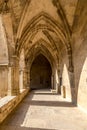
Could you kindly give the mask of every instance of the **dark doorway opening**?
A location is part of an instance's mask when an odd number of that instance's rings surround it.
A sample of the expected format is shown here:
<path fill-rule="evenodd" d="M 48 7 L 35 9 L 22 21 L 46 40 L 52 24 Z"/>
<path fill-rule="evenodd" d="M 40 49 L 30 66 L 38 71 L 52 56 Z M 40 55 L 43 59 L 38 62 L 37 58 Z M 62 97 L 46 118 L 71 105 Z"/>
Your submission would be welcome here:
<path fill-rule="evenodd" d="M 46 58 L 46 57 L 41 54 L 37 56 L 33 62 L 31 67 L 30 74 L 30 88 L 33 89 L 40 89 L 51 88 L 51 76 L 52 72 L 51 67 L 49 62 Z"/>

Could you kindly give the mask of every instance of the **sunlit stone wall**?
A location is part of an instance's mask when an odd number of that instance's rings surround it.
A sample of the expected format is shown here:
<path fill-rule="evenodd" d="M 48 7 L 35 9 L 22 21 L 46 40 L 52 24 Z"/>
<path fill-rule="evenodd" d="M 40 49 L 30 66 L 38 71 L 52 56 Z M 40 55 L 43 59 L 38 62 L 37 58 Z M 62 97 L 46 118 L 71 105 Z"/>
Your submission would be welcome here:
<path fill-rule="evenodd" d="M 78 95 L 78 104 L 82 106 L 82 107 L 87 109 L 87 58 L 86 58 L 83 65 L 80 77 L 79 82 Z"/>
<path fill-rule="evenodd" d="M 66 98 L 69 98 L 71 101 L 71 90 L 70 86 L 71 88 L 70 84 L 69 75 L 66 64 L 64 64 L 62 77 L 63 79 L 62 83 L 63 81 L 62 90 L 63 92 L 63 85 L 65 88 L 66 94 Z"/>

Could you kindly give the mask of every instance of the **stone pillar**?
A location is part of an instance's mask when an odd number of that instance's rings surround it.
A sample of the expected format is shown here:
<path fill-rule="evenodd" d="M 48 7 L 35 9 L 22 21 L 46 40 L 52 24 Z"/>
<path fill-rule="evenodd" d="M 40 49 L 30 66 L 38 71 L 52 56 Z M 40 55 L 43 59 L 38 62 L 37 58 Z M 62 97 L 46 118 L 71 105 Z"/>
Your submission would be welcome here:
<path fill-rule="evenodd" d="M 62 76 L 59 76 L 59 80 L 58 89 L 58 94 L 61 94 L 61 90 L 62 82 Z"/>
<path fill-rule="evenodd" d="M 28 86 L 27 83 L 28 85 L 27 80 L 27 72 L 26 67 L 23 72 L 23 88 L 26 89 L 27 89 Z"/>
<path fill-rule="evenodd" d="M 54 75 L 52 75 L 51 78 L 51 88 L 54 89 Z"/>
<path fill-rule="evenodd" d="M 17 56 L 13 56 L 12 59 L 12 64 L 11 62 L 12 65 L 8 67 L 8 95 L 13 95 L 11 96 L 15 95 L 18 95 L 19 93 L 19 60 Z"/>
<path fill-rule="evenodd" d="M 20 89 L 25 89 L 29 88 L 30 84 L 30 71 L 26 68 L 22 69 L 18 72 L 20 73 L 19 80 L 20 82 L 19 83 Z"/>
<path fill-rule="evenodd" d="M 69 72 L 70 81 L 71 87 L 71 93 L 72 99 L 72 103 L 77 104 L 76 95 L 75 85 L 74 72 Z"/>
<path fill-rule="evenodd" d="M 20 89 L 27 89 L 27 83 L 28 85 L 27 80 L 27 70 L 25 69 L 21 69 L 19 72 L 19 83 Z"/>
<path fill-rule="evenodd" d="M 27 89 L 29 87 L 30 83 L 30 75 L 29 77 L 30 73 L 29 69 L 30 68 L 26 67 L 25 68 L 20 70 L 20 77 L 21 83 L 20 84 L 22 85 L 21 89 Z"/>
<path fill-rule="evenodd" d="M 29 69 L 26 70 L 27 74 L 27 87 L 30 87 L 30 73 Z"/>
<path fill-rule="evenodd" d="M 24 89 L 23 78 L 23 70 L 21 70 L 23 69 L 19 70 L 19 84 L 20 90 L 23 89 Z"/>
<path fill-rule="evenodd" d="M 12 76 L 12 67 L 10 66 L 8 66 L 8 95 L 12 95 L 12 79 L 13 81 Z"/>

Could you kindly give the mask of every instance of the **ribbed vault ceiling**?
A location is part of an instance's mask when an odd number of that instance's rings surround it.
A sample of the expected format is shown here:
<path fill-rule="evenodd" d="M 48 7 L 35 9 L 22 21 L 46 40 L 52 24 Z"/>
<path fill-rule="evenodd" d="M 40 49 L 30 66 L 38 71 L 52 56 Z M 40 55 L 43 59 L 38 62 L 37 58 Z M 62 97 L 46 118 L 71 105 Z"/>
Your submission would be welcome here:
<path fill-rule="evenodd" d="M 26 62 L 27 61 L 33 57 L 34 58 L 37 54 L 38 53 L 44 53 L 45 56 L 50 55 L 47 57 L 51 57 L 55 59 L 55 61 L 61 57 L 63 51 L 65 50 L 70 58 L 72 59 L 72 49 L 71 42 L 72 32 L 75 31 L 75 27 L 78 25 L 76 23 L 80 16 L 80 12 L 83 17 L 86 12 L 84 9 L 84 14 L 81 13 L 82 9 L 85 8 L 86 8 L 87 2 L 86 0 L 4 0 L 0 0 L 0 12 L 1 12 L 5 13 L 10 11 L 12 15 L 12 19 L 14 35 L 16 36 L 16 50 L 19 55 L 22 49 L 22 47 L 25 51 Z M 84 28 L 84 23 L 83 26 Z"/>

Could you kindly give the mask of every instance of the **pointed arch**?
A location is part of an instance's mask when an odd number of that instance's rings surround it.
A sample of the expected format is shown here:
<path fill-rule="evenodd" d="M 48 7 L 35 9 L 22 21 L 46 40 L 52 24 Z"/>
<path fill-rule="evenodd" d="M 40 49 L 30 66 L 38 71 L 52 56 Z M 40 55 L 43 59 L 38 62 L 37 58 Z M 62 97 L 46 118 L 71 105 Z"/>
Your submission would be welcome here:
<path fill-rule="evenodd" d="M 21 46 L 24 45 L 25 42 L 30 35 L 33 34 L 34 31 L 38 32 L 39 29 L 43 30 L 43 29 L 47 30 L 51 29 L 50 30 L 57 34 L 58 37 L 63 44 L 65 44 L 65 45 L 68 49 L 69 46 L 67 42 L 66 41 L 66 35 L 63 28 L 62 28 L 60 24 L 57 24 L 59 23 L 55 21 L 54 18 L 53 18 L 46 13 L 44 12 L 40 12 L 38 15 L 33 18 L 32 19 L 26 26 L 23 30 L 22 33 L 20 40 L 19 38 L 19 43 L 18 48 L 19 50 Z M 42 21 L 46 22 L 44 23 L 46 24 L 41 24 L 41 20 Z M 39 22 L 40 24 L 38 24 Z"/>
<path fill-rule="evenodd" d="M 30 47 L 28 51 L 25 55 L 26 59 L 27 59 L 33 62 L 33 59 L 40 53 L 42 53 L 44 56 L 45 54 L 45 56 L 53 67 L 54 63 L 55 65 L 58 64 L 58 58 L 54 51 L 53 50 L 51 46 L 49 46 L 49 43 L 46 43 L 48 42 L 43 39 L 39 39 L 36 43 L 31 46 L 31 49 Z M 48 44 L 49 47 L 47 47 Z"/>

